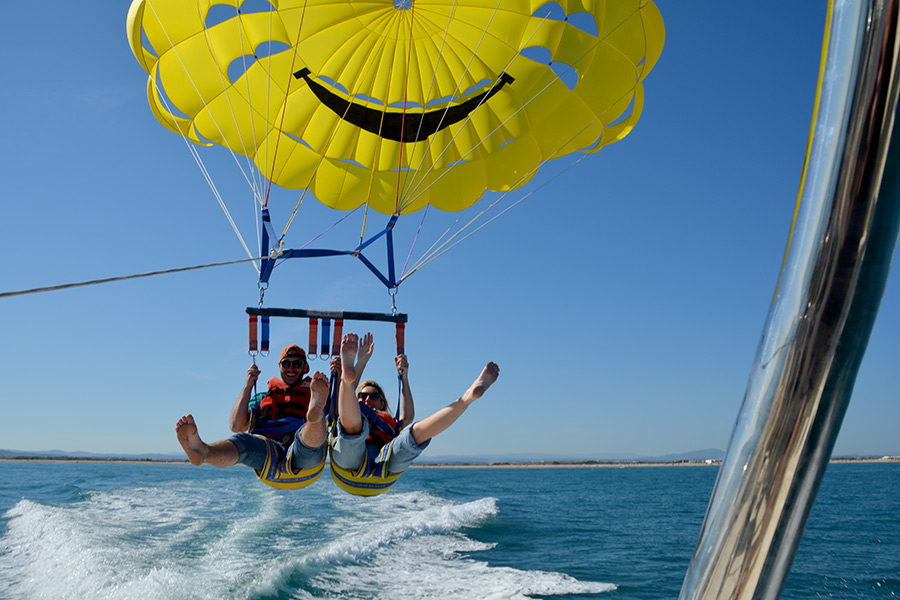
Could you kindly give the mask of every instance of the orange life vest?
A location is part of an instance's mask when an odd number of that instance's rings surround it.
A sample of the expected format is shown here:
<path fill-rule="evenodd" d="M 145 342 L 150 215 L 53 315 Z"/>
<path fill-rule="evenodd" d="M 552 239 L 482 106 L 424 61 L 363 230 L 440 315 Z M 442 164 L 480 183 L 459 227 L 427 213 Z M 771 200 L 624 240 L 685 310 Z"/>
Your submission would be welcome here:
<path fill-rule="evenodd" d="M 295 387 L 290 387 L 278 377 L 268 380 L 268 392 L 259 405 L 259 421 L 273 421 L 289 417 L 303 419 L 305 420 L 310 398 L 310 386 L 311 378 L 306 377 Z"/>
<path fill-rule="evenodd" d="M 370 425 L 370 433 L 366 440 L 366 444 L 377 448 L 381 448 L 387 444 L 398 435 L 397 421 L 388 412 L 370 409 L 381 421 L 367 417 Z M 363 411 L 365 415 L 369 411 Z"/>

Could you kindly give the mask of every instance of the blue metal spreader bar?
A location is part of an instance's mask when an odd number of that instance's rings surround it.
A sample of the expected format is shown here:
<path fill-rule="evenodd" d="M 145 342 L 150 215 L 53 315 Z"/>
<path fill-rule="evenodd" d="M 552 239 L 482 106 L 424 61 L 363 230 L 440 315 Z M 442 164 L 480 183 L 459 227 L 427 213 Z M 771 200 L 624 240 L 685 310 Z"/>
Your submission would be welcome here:
<path fill-rule="evenodd" d="M 318 249 L 290 249 L 284 250 L 275 258 L 262 258 L 259 279 L 260 284 L 267 284 L 271 275 L 276 260 L 292 258 L 316 258 L 338 256 L 355 256 L 390 290 L 398 287 L 399 283 L 396 278 L 393 239 L 392 232 L 399 215 L 393 215 L 385 228 L 362 242 L 352 250 Z M 385 237 L 387 254 L 387 274 L 384 273 L 363 255 L 363 251 L 382 237 Z M 272 227 L 268 208 L 262 208 L 262 221 L 261 256 L 269 255 L 270 250 L 274 248 L 273 242 L 277 239 Z"/>

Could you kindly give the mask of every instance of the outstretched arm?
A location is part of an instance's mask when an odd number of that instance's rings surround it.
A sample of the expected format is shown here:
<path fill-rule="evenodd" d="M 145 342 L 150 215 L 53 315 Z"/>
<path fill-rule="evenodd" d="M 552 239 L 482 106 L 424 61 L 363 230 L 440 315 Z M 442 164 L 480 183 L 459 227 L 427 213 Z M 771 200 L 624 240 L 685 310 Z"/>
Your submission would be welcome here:
<path fill-rule="evenodd" d="M 245 384 L 241 392 L 232 409 L 229 420 L 229 425 L 232 432 L 243 432 L 248 429 L 250 421 L 249 404 L 254 386 L 259 376 L 260 372 L 259 368 L 254 363 L 248 370 Z"/>
<path fill-rule="evenodd" d="M 415 418 L 415 409 L 408 377 L 408 360 L 406 355 L 400 354 L 395 357 L 395 362 L 397 370 L 401 380 L 401 395 L 402 399 L 401 403 L 400 418 L 401 423 L 408 424 L 413 422 Z"/>

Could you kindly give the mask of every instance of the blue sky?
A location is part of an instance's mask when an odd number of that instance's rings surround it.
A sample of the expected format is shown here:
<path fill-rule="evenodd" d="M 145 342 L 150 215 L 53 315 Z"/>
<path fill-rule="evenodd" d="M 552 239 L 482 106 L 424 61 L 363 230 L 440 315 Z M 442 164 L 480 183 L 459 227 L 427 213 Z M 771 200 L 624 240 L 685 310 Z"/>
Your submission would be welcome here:
<path fill-rule="evenodd" d="M 403 283 L 397 298 L 400 310 L 411 315 L 406 337 L 418 414 L 429 413 L 457 397 L 490 359 L 501 365 L 500 382 L 428 450 L 433 455 L 537 452 L 575 455 L 658 454 L 727 446 L 777 279 L 792 215 L 810 122 L 826 3 L 765 3 L 763 7 L 695 0 L 658 2 L 667 26 L 666 48 L 647 81 L 644 115 L 631 136 L 574 165 L 572 160 L 546 165 L 527 200 Z M 0 179 L 0 292 L 242 258 L 244 253 L 181 140 L 160 126 L 147 108 L 144 76 L 125 40 L 126 1 L 97 3 L 13 4 L 5 8 L 0 30 L 7 47 L 0 101 L 5 146 Z M 173 428 L 180 415 L 193 412 L 205 440 L 227 437 L 227 416 L 248 367 L 245 308 L 258 302 L 255 270 L 243 265 L 0 300 L 3 325 L 0 448 L 133 453 L 178 451 Z M 897 341 L 900 337 L 900 294 L 895 273 L 887 290 L 836 449 L 837 454 L 900 454 Z M 353 259 L 288 262 L 275 270 L 266 306 L 388 311 L 391 301 L 377 282 Z M 204 151 L 221 190 L 248 239 L 255 239 L 251 200 L 223 152 Z M 376 353 L 369 372 L 392 388 L 392 329 L 375 325 Z M 292 245 L 300 245 L 336 218 L 317 206 L 304 211 Z M 305 337 L 305 323 L 273 320 L 273 348 Z M 420 220 L 412 216 L 398 225 L 401 264 Z M 265 378 L 276 374 L 275 356 L 259 360 Z M 273 210 L 282 221 L 291 193 Z M 353 245 L 352 232 L 337 245 Z"/>

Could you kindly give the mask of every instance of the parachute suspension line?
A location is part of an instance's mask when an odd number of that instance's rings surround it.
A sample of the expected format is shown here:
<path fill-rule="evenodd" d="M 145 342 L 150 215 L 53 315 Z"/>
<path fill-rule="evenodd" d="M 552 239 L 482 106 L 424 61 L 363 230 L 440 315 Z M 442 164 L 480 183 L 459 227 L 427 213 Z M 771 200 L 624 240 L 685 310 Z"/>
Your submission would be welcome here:
<path fill-rule="evenodd" d="M 260 218 L 259 209 L 263 202 L 262 193 L 263 182 L 261 172 L 254 164 L 250 157 L 247 144 L 241 132 L 231 99 L 227 92 L 227 85 L 220 70 L 219 77 L 226 100 L 242 147 L 248 170 L 253 175 L 251 185 L 255 222 L 259 223 Z M 238 27 L 238 35 L 240 39 L 243 73 L 247 73 L 248 67 L 246 58 L 248 53 L 244 46 L 244 32 L 242 15 L 236 3 L 235 8 L 235 17 Z M 250 121 L 251 131 L 251 139 L 254 145 L 253 150 L 254 156 L 258 156 L 259 147 L 256 145 L 255 122 L 251 115 Z M 208 28 L 204 28 L 205 35 L 209 49 L 215 57 L 215 47 L 211 40 Z M 249 83 L 249 77 L 245 77 L 246 91 L 248 103 L 252 100 L 251 89 Z M 261 230 L 257 227 L 255 231 L 257 236 L 257 247 L 261 247 Z M 271 31 L 271 7 L 270 9 L 270 33 Z M 201 8 L 198 0 L 197 5 L 199 12 Z M 260 267 L 256 267 L 258 272 Z"/>
<path fill-rule="evenodd" d="M 465 225 L 438 248 L 422 257 L 409 271 L 400 277 L 399 282 L 403 282 L 408 277 L 433 261 L 504 214 L 547 185 L 551 183 L 585 159 L 587 155 L 580 155 L 578 159 L 548 180 L 518 199 L 465 235 L 454 242 L 453 241 L 477 221 L 487 212 L 507 196 L 512 190 L 504 193 Z M 534 169 L 532 173 L 538 170 L 540 166 Z"/>
<path fill-rule="evenodd" d="M 272 73 L 272 52 L 271 41 L 273 38 L 273 7 L 270 2 L 269 17 L 269 44 L 267 60 L 267 72 Z M 271 123 L 270 116 L 271 104 L 270 100 L 271 96 L 272 77 L 268 77 L 266 85 L 266 111 L 265 118 L 267 123 Z M 266 142 L 262 165 L 268 164 L 268 154 L 269 144 Z M 260 185 L 265 177 L 262 169 L 258 169 L 261 180 Z M 258 155 L 258 147 L 257 149 L 257 157 Z"/>
<path fill-rule="evenodd" d="M 564 169 L 511 204 L 460 239 L 451 244 L 451 242 L 476 222 L 490 210 L 508 196 L 512 190 L 506 192 L 490 204 L 456 232 L 435 251 L 435 247 L 452 229 L 461 220 L 459 219 L 452 223 L 411 270 L 400 278 L 400 282 L 417 270 L 434 260 L 472 235 L 491 222 L 522 202 L 536 192 L 554 181 L 587 157 L 584 153 Z M 547 161 L 543 161 L 528 173 L 524 174 L 520 181 L 530 177 L 535 173 L 547 162 L 556 158 L 552 155 Z M 595 119 L 573 135 L 566 143 L 561 145 L 560 149 L 577 137 L 598 119 Z"/>
<path fill-rule="evenodd" d="M 426 153 L 420 161 L 418 167 L 414 170 L 408 170 L 403 176 L 403 184 L 398 184 L 398 188 L 407 189 L 407 184 L 411 171 L 414 178 L 416 173 L 420 170 L 425 157 L 430 146 L 430 142 L 426 149 Z M 445 28 L 442 38 L 441 44 L 435 62 L 437 63 L 443 55 L 446 42 L 449 33 L 447 28 Z M 429 99 L 434 88 L 437 77 L 437 70 L 436 68 L 432 70 L 431 80 L 428 91 L 424 97 Z M 418 139 L 424 125 L 424 120 L 420 118 L 416 138 Z M 410 204 L 406 203 L 397 209 L 397 214 Z M 455 11 L 457 3 L 455 0 L 451 9 L 451 14 Z M 449 110 L 449 104 L 445 111 L 446 116 L 446 110 Z M 409 68 L 407 66 L 407 78 Z M 412 31 L 410 34 L 412 40 Z M 405 126 L 405 118 L 404 123 Z"/>
<path fill-rule="evenodd" d="M 242 246 L 249 257 L 254 257 L 229 211 L 210 174 L 198 152 L 192 145 L 186 136 L 182 136 L 185 145 L 201 172 Z M 177 48 L 172 42 L 168 32 L 151 3 L 147 3 L 151 10 L 176 57 L 184 70 L 185 74 L 199 96 L 201 95 Z M 231 151 L 232 157 L 248 184 L 253 190 L 253 184 L 233 151 Z M 164 95 L 160 97 L 168 112 L 172 115 L 172 110 L 167 97 Z M 220 133 L 224 137 L 216 119 L 211 117 L 212 121 Z M 254 263 L 254 268 L 259 272 L 259 267 Z M 176 130 L 180 128 L 175 124 Z"/>
<path fill-rule="evenodd" d="M 423 97 L 430 98 L 434 88 L 437 77 L 437 64 L 443 56 L 446 43 L 449 33 L 449 28 L 445 28 L 435 61 L 435 67 L 432 71 L 432 76 L 428 91 Z M 424 125 L 424 120 L 419 119 L 419 122 L 416 139 L 418 139 Z M 451 9 L 451 15 L 456 9 L 457 1 L 455 0 Z M 444 110 L 444 116 L 446 116 L 449 106 Z M 418 171 L 421 167 L 422 161 L 420 161 L 419 167 L 415 170 Z M 430 142 L 428 147 L 430 150 Z M 468 70 L 467 66 L 466 73 Z"/>
<path fill-rule="evenodd" d="M 300 249 L 304 249 L 323 235 L 331 230 L 359 210 L 360 207 L 357 207 L 343 216 L 334 223 L 309 240 L 304 245 L 300 246 Z"/>
<path fill-rule="evenodd" d="M 401 271 L 401 275 L 399 281 L 402 281 L 405 277 L 406 270 L 415 247 L 428 212 L 429 205 L 428 204 L 423 212 L 423 215 L 418 228 L 415 235 L 408 254 L 403 267 Z"/>
<path fill-rule="evenodd" d="M 253 176 L 250 184 L 255 201 L 261 201 L 261 194 L 256 174 L 257 170 L 249 156 L 248 147 L 241 132 L 230 95 L 226 92 L 228 87 L 221 71 L 217 69 L 222 89 L 222 94 L 225 98 L 243 151 L 243 157 L 246 162 L 248 170 Z M 236 4 L 235 8 L 242 53 L 242 63 L 245 73 L 247 69 L 246 54 L 243 44 L 243 22 L 240 11 Z M 210 52 L 216 57 L 215 48 L 210 37 L 208 28 L 203 29 Z M 247 85 L 247 96 L 249 102 L 250 98 L 249 78 L 245 78 Z M 201 10 L 200 1 L 197 0 L 198 13 Z M 255 127 L 251 117 L 251 127 Z M 253 135 L 255 141 L 255 129 Z M 224 135 L 220 129 L 220 135 Z M 232 152 L 237 160 L 236 154 Z"/>
<path fill-rule="evenodd" d="M 464 73 L 468 73 L 472 63 L 477 55 L 478 50 L 485 39 L 489 28 L 499 10 L 500 3 L 499 1 L 495 7 L 490 19 L 483 30 L 482 35 L 472 54 L 466 66 Z M 421 186 L 425 181 L 424 177 L 420 179 L 420 182 L 413 187 L 418 193 L 412 196 L 408 202 L 412 202 L 426 192 L 444 176 L 444 174 L 427 186 L 424 190 L 420 190 Z M 497 128 L 482 140 L 481 143 L 472 148 L 463 158 L 467 156 L 484 144 L 487 139 L 502 127 L 506 123 L 504 122 Z M 442 157 L 450 147 L 453 142 L 459 134 L 459 132 L 451 137 L 445 148 L 443 148 L 439 156 Z M 536 27 L 528 41 L 530 41 L 538 32 L 544 23 L 543 22 Z M 502 79 L 498 79 L 493 82 L 489 92 L 493 90 Z M 421 170 L 422 164 L 425 155 L 423 153 L 423 158 L 416 170 L 417 177 Z M 503 73 L 508 69 L 515 57 L 514 55 L 504 68 Z M 442 117 L 442 120 L 449 110 L 449 104 Z M 429 140 L 428 148 L 430 149 L 434 139 Z M 480 106 L 487 98 L 487 94 L 478 105 Z M 464 122 L 470 121 L 471 116 L 468 116 Z M 459 83 L 455 91 L 459 92 Z M 510 118 L 519 112 L 517 110 Z M 440 56 L 435 60 L 440 60 Z M 460 132 L 463 130 L 460 127 Z"/>
<path fill-rule="evenodd" d="M 400 139 L 403 140 L 405 131 L 408 96 L 409 75 L 413 45 L 414 22 L 415 16 L 415 0 L 411 0 L 410 4 L 409 33 L 409 42 L 407 52 L 407 62 L 404 77 L 404 95 L 400 134 Z M 401 141 L 399 145 L 398 175 L 397 178 L 397 187 L 395 199 L 395 214 L 400 215 L 400 205 L 401 185 L 403 169 L 403 155 L 404 145 Z"/>
<path fill-rule="evenodd" d="M 276 136 L 276 141 L 274 151 L 272 157 L 272 167 L 269 174 L 267 187 L 263 206 L 267 206 L 272 184 L 277 157 L 279 145 L 283 129 L 283 123 L 287 111 L 286 107 L 289 96 L 291 83 L 291 77 L 294 72 L 300 37 L 303 27 L 307 5 L 306 0 L 304 0 L 301 15 L 300 22 L 297 33 L 297 37 L 292 58 L 291 67 L 286 88 L 284 101 L 281 113 L 281 119 L 277 130 L 279 135 Z M 294 214 L 297 213 L 295 208 Z"/>
<path fill-rule="evenodd" d="M 182 58 L 175 45 L 172 41 L 167 30 L 153 7 L 152 3 L 147 3 L 156 18 L 161 30 L 165 35 L 170 46 L 176 57 L 181 65 L 185 75 L 199 97 L 203 97 Z M 234 161 L 240 170 L 245 180 L 252 189 L 253 185 L 250 178 L 247 174 L 236 155 L 232 149 L 231 154 Z M 217 120 L 210 113 L 209 117 L 216 128 L 220 136 L 225 140 L 225 136 Z M 160 97 L 170 114 L 172 111 L 168 101 L 165 97 Z M 176 129 L 181 129 L 176 125 Z"/>
<path fill-rule="evenodd" d="M 523 104 L 518 111 L 509 116 L 507 120 L 502 123 L 493 131 L 482 139 L 481 143 L 472 148 L 463 158 L 464 158 L 481 146 L 496 132 L 502 128 L 505 124 L 539 97 L 553 84 L 552 80 Z M 632 16 L 639 12 L 639 8 L 635 8 L 627 17 L 623 18 L 619 24 L 608 32 L 603 38 L 598 38 L 598 41 L 592 46 L 584 51 L 581 56 L 572 62 L 573 66 L 581 62 L 585 57 L 589 55 L 591 51 L 604 42 L 615 32 Z M 443 178 L 446 174 L 446 172 L 436 179 L 427 187 L 419 192 L 415 197 L 411 198 L 410 202 L 415 200 Z M 627 95 L 627 93 L 621 96 L 616 100 L 611 102 L 609 106 L 613 106 Z M 577 136 L 573 136 L 567 143 L 572 141 Z M 537 27 L 530 39 L 537 33 Z M 519 181 L 523 181 L 527 178 L 523 176 Z M 565 147 L 563 143 L 560 148 Z M 446 152 L 446 147 L 442 154 Z M 597 121 L 595 119 L 591 124 Z M 533 169 L 532 173 L 537 171 Z M 586 130 L 586 127 L 581 130 Z M 507 67 L 512 63 L 510 62 Z M 633 89 L 630 93 L 633 93 Z"/>
<path fill-rule="evenodd" d="M 399 281 L 401 282 L 414 272 L 425 266 L 463 241 L 547 185 L 551 183 L 582 161 L 587 156 L 582 154 L 579 158 L 548 180 L 506 207 L 501 211 L 455 242 L 454 240 L 481 218 L 489 211 L 508 196 L 512 190 L 506 192 L 490 204 L 457 231 L 444 243 L 437 247 L 440 242 L 444 239 L 461 219 L 462 215 L 448 227 L 410 271 L 402 275 Z M 547 162 L 556 158 L 552 155 L 547 161 L 543 161 L 530 172 L 523 175 L 521 181 L 532 176 Z M 566 143 L 570 142 L 596 121 L 595 119 L 572 136 Z M 562 144 L 561 148 L 567 144 Z"/>
<path fill-rule="evenodd" d="M 238 238 L 248 257 L 253 257 L 253 253 L 251 252 L 224 201 L 208 170 L 200 157 L 197 149 L 193 146 L 187 138 L 182 137 L 183 141 L 198 167 L 216 199 L 226 218 Z M 254 261 L 253 266 L 259 272 L 259 268 Z"/>
<path fill-rule="evenodd" d="M 369 209 L 370 207 L 368 201 L 365 206 L 361 229 L 360 236 L 360 240 L 359 244 L 361 245 L 365 238 L 365 232 L 366 228 Z"/>
<path fill-rule="evenodd" d="M 305 187 L 296 206 L 287 223 L 282 234 L 281 239 L 285 237 L 286 233 L 299 209 L 300 205 L 309 189 L 309 182 L 325 159 L 325 152 L 331 144 L 335 138 L 337 133 L 337 128 L 332 132 L 328 140 L 324 145 L 324 150 L 320 155 L 316 166 L 312 171 L 313 175 L 310 176 L 310 180 Z M 365 238 L 365 230 L 368 214 L 369 203 L 367 201 L 360 238 L 360 245 Z M 371 195 L 371 191 L 374 180 L 375 170 L 372 168 L 369 183 L 369 195 Z M 294 72 L 292 66 L 292 73 L 295 78 L 302 78 L 301 72 Z M 349 103 L 341 119 L 343 121 L 351 106 Z M 324 231 L 314 238 L 315 240 L 331 228 Z M 341 219 L 332 226 L 333 227 L 345 219 Z M 356 92 L 348 90 L 351 95 Z M 382 120 L 386 115 L 382 114 Z"/>
<path fill-rule="evenodd" d="M 482 44 L 486 38 L 488 29 L 492 23 L 500 7 L 500 0 L 499 0 L 493 11 L 490 19 L 486 25 L 478 42 L 474 49 L 464 70 L 463 75 L 468 73 Z M 417 190 L 422 184 L 425 178 L 420 176 L 425 157 L 428 155 L 435 138 L 431 138 L 428 142 L 426 150 L 423 154 L 418 166 L 414 170 L 412 190 Z M 435 67 L 441 59 L 448 32 L 445 30 L 440 52 L 435 59 Z M 425 191 L 414 195 L 403 206 L 398 209 L 398 213 L 407 207 Z M 458 133 L 449 140 L 448 144 L 441 152 L 439 156 L 441 157 L 445 154 L 452 143 L 458 135 Z M 449 112 L 450 108 L 449 102 L 441 117 L 440 125 Z M 453 94 L 454 95 L 458 94 L 460 90 L 459 87 L 461 83 L 462 77 L 460 77 Z M 432 88 L 436 78 L 437 68 L 433 69 Z M 492 83 L 491 90 L 497 85 L 496 81 Z M 420 126 L 419 131 L 421 131 L 422 122 L 420 119 Z M 420 179 L 418 183 L 414 183 L 418 177 Z M 467 117 L 465 123 L 472 117 Z M 486 95 L 482 102 L 486 100 Z M 429 187 L 424 191 L 431 188 Z"/>
<path fill-rule="evenodd" d="M 280 240 L 283 240 L 286 235 L 288 229 L 291 225 L 293 220 L 297 213 L 303 201 L 306 194 L 309 190 L 308 186 L 303 189 L 300 195 L 300 197 L 286 224 L 284 229 L 280 237 Z M 321 165 L 321 159 L 320 162 Z M 271 185 L 271 179 L 270 182 Z"/>
<path fill-rule="evenodd" d="M 504 193 L 458 230 L 448 241 L 443 243 L 438 250 L 434 250 L 462 219 L 469 209 L 462 211 L 455 221 L 450 225 L 444 231 L 426 252 L 409 273 L 400 277 L 401 283 L 409 274 L 433 260 L 471 235 L 530 196 L 532 194 L 525 195 L 470 233 L 455 243 L 448 246 L 453 240 L 476 222 L 490 210 L 508 196 L 512 190 Z M 583 160 L 584 155 L 578 159 L 561 172 L 534 190 L 540 189 Z M 520 182 L 530 177 L 535 173 L 547 162 L 556 158 L 551 156 L 548 161 L 544 161 L 529 172 L 525 173 L 519 181 Z M 566 142 L 570 142 L 597 121 L 596 119 L 584 127 Z"/>
<path fill-rule="evenodd" d="M 304 198 L 310 187 L 311 182 L 325 158 L 325 153 L 335 138 L 337 133 L 337 127 L 331 133 L 329 139 L 325 142 L 323 150 L 320 154 L 315 168 L 312 171 L 310 178 L 301 195 L 282 233 L 281 240 L 285 237 L 288 229 L 297 213 Z M 301 79 L 304 70 L 294 71 L 293 64 L 291 71 L 294 78 Z M 351 105 L 348 103 L 343 115 L 341 115 L 341 122 L 345 119 Z M 371 194 L 371 188 L 374 176 L 374 170 L 372 170 L 372 176 L 369 183 L 369 191 Z M 306 4 L 304 1 L 304 15 Z M 299 32 L 298 34 L 298 43 L 299 41 Z"/>

